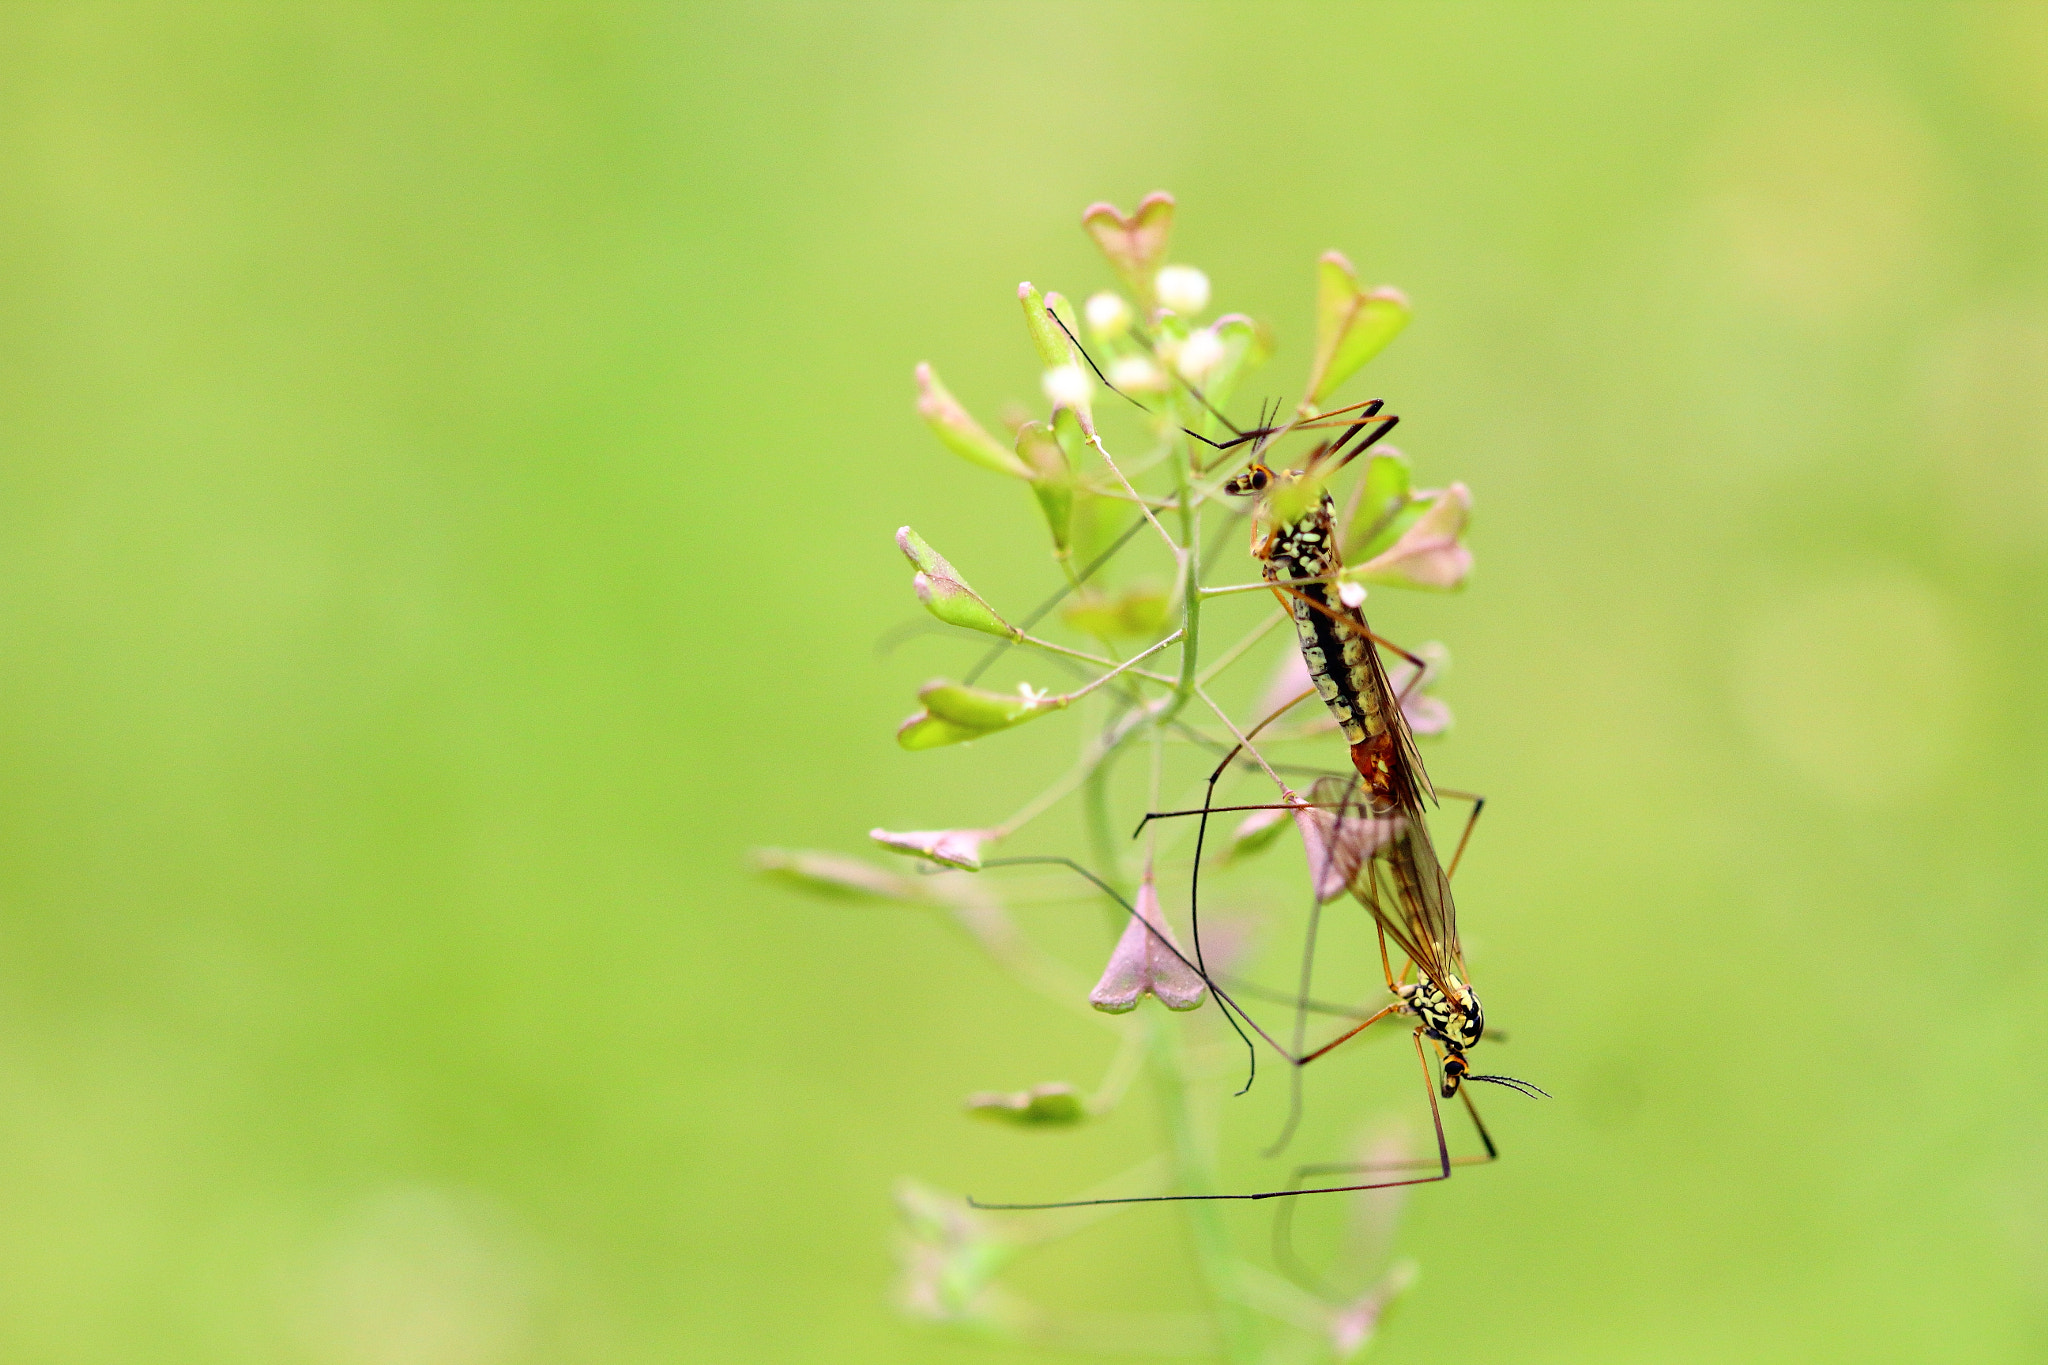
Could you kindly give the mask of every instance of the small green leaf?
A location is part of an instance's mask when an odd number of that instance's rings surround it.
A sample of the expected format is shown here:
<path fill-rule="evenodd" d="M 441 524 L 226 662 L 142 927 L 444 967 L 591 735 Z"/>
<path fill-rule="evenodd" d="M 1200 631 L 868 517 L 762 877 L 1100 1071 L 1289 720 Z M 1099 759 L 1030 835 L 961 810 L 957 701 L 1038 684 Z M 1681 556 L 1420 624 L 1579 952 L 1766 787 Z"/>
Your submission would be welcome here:
<path fill-rule="evenodd" d="M 1410 509 L 1412 471 L 1408 457 L 1392 446 L 1380 446 L 1371 451 L 1356 512 L 1347 532 L 1342 555 L 1347 562 L 1362 561 L 1393 543 L 1419 512 L 1403 517 Z"/>
<path fill-rule="evenodd" d="M 1065 699 L 1023 688 L 1017 693 L 1004 693 L 938 680 L 920 689 L 919 699 L 933 716 L 959 725 L 984 731 L 991 731 L 1010 727 L 1064 705 Z"/>
<path fill-rule="evenodd" d="M 1071 343 L 1047 314 L 1045 299 L 1028 280 L 1018 285 L 1018 293 L 1028 331 L 1044 367 L 1051 369 L 1077 363 Z"/>
<path fill-rule="evenodd" d="M 1449 488 L 1431 496 L 1425 508 L 1390 547 L 1373 558 L 1341 573 L 1342 581 L 1444 591 L 1462 588 L 1474 560 L 1461 540 L 1469 522 L 1471 503 L 1469 491 L 1461 483 L 1453 483 Z"/>
<path fill-rule="evenodd" d="M 974 740 L 989 732 L 984 729 L 962 726 L 935 716 L 921 709 L 908 717 L 900 724 L 896 732 L 899 745 L 907 750 L 920 751 Z"/>
<path fill-rule="evenodd" d="M 1070 1084 L 1055 1081 L 1025 1091 L 1008 1093 L 982 1092 L 969 1096 L 965 1102 L 966 1110 L 977 1117 L 1020 1127 L 1072 1127 L 1086 1120 L 1087 1110 L 1082 1099 Z"/>
<path fill-rule="evenodd" d="M 1224 345 L 1223 357 L 1209 372 L 1203 392 L 1212 407 L 1223 410 L 1242 376 L 1263 364 L 1272 354 L 1273 341 L 1270 329 L 1243 314 L 1229 314 L 1215 320 L 1210 329 Z M 1214 420 L 1205 410 L 1204 416 Z"/>
<path fill-rule="evenodd" d="M 811 893 L 844 900 L 882 900 L 902 903 L 931 904 L 929 879 L 905 877 L 857 859 L 827 853 L 769 848 L 754 850 L 750 858 L 757 873 Z"/>
<path fill-rule="evenodd" d="M 976 422 L 941 383 L 929 364 L 921 363 L 915 371 L 919 391 L 918 412 L 946 446 L 965 459 L 991 471 L 1024 478 L 1031 474 L 1016 457 Z"/>
<path fill-rule="evenodd" d="M 1388 286 L 1365 292 L 1359 288 L 1353 269 L 1346 258 L 1334 251 L 1321 256 L 1318 266 L 1317 345 L 1303 406 L 1312 410 L 1392 340 L 1409 320 L 1411 309 L 1404 295 Z"/>
<path fill-rule="evenodd" d="M 1021 632 L 1011 626 L 962 580 L 949 562 L 907 526 L 898 529 L 897 542 L 899 548 L 918 570 L 912 582 L 921 602 L 936 617 L 946 623 L 1014 640 L 1021 637 Z"/>
<path fill-rule="evenodd" d="M 1150 637 L 1156 635 L 1166 621 L 1170 605 L 1170 595 L 1166 588 L 1155 583 L 1135 585 L 1113 595 L 1091 587 L 1081 589 L 1061 611 L 1062 619 L 1072 628 L 1101 640 L 1125 637 Z"/>
<path fill-rule="evenodd" d="M 1156 191 L 1142 199 L 1133 213 L 1126 217 L 1113 205 L 1102 201 L 1091 205 L 1083 212 L 1083 226 L 1119 275 L 1147 308 L 1151 305 L 1154 276 L 1165 255 L 1171 231 L 1175 202 L 1170 194 Z"/>
<path fill-rule="evenodd" d="M 1019 457 L 1032 471 L 1032 488 L 1045 516 L 1058 557 L 1065 558 L 1070 551 L 1072 514 L 1074 498 L 1074 471 L 1072 461 L 1046 424 L 1030 421 L 1018 428 L 1016 449 Z M 1069 412 L 1069 421 L 1078 424 Z"/>

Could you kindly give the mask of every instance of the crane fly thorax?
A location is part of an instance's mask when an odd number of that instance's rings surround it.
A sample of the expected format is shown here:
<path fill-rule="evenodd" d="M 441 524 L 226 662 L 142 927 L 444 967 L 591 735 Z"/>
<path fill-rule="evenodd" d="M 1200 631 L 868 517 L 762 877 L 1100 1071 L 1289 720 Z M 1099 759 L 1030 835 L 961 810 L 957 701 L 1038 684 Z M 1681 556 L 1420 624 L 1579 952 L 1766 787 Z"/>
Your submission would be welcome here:
<path fill-rule="evenodd" d="M 1426 1032 L 1457 1052 L 1480 1042 L 1484 1028 L 1483 1012 L 1475 993 L 1455 976 L 1449 976 L 1449 986 L 1460 998 L 1456 1005 L 1436 983 L 1426 978 L 1416 983 L 1399 987 L 1406 1008 L 1419 1018 Z"/>
<path fill-rule="evenodd" d="M 1308 477 L 1298 470 L 1275 474 L 1260 463 L 1226 484 L 1228 493 L 1265 495 L 1264 528 L 1254 547 L 1266 581 L 1282 586 L 1310 680 L 1352 747 L 1369 743 L 1389 730 L 1383 716 L 1384 694 L 1366 625 L 1354 609 L 1343 605 L 1329 578 L 1342 568 L 1335 505 L 1327 491 L 1304 485 Z M 1276 505 L 1288 508 L 1289 516 L 1276 510 Z M 1375 794 L 1385 797 L 1384 783 Z"/>

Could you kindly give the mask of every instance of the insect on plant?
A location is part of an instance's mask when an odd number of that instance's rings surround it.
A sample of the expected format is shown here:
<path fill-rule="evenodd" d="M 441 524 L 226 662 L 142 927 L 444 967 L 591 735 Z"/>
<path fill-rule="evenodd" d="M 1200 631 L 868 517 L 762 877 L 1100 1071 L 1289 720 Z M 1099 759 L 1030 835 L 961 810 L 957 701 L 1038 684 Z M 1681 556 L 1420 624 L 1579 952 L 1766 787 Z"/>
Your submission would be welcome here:
<path fill-rule="evenodd" d="M 1181 961 L 1292 1067 L 1289 1123 L 1267 1154 L 1283 1150 L 1300 1116 L 1300 1070 L 1389 1016 L 1410 1016 L 1438 1151 L 1435 1174 L 1314 1188 L 1299 1183 L 1311 1175 L 1394 1174 L 1426 1163 L 1303 1167 L 1288 1188 L 1250 1193 L 1141 1196 L 978 1207 L 1018 1209 L 1187 1200 L 1259 1200 L 1315 1193 L 1343 1193 L 1447 1179 L 1456 1165 L 1495 1160 L 1499 1152 L 1462 1083 L 1484 1081 L 1538 1096 L 1547 1092 L 1512 1077 L 1473 1073 L 1466 1055 L 1484 1035 L 1483 1009 L 1467 981 L 1450 882 L 1485 802 L 1476 796 L 1449 871 L 1437 859 L 1422 802 L 1434 794 L 1397 694 L 1376 651 L 1382 646 L 1403 656 L 1412 667 L 1410 687 L 1425 675 L 1428 662 L 1373 634 L 1358 607 L 1365 595 L 1356 583 L 1343 582 L 1337 511 L 1322 482 L 1390 430 L 1395 421 L 1378 400 L 1363 405 L 1338 439 L 1317 445 L 1302 469 L 1276 474 L 1261 457 L 1284 428 L 1260 427 L 1242 437 L 1258 442 L 1249 467 L 1223 485 L 1226 493 L 1263 499 L 1251 551 L 1294 625 L 1310 685 L 1263 718 L 1212 772 L 1200 809 L 1147 812 L 1139 830 L 1155 819 L 1189 815 L 1199 818 L 1189 901 L 1194 959 Z M 1307 930 L 1293 1048 L 1277 1043 L 1208 972 L 1200 935 L 1199 892 L 1201 861 L 1215 785 L 1262 729 L 1311 695 L 1320 696 L 1348 743 L 1355 775 L 1319 777 L 1306 802 L 1282 785 L 1283 801 L 1223 808 L 1293 812 L 1303 823 L 1317 891 Z M 1302 1038 L 1322 905 L 1347 891 L 1371 913 L 1390 1001 L 1329 1042 L 1304 1052 Z M 1436 1101 L 1461 1098 L 1485 1151 L 1483 1156 L 1452 1158 Z M 1386 944 L 1390 937 L 1407 959 L 1397 978 Z M 1438 1054 L 1436 1077 L 1423 1050 L 1425 1038 Z M 1162 948 L 1180 951 L 1148 924 Z M 1345 450 L 1368 427 L 1373 434 Z"/>
<path fill-rule="evenodd" d="M 1360 610 L 1367 588 L 1457 589 L 1471 563 L 1462 541 L 1470 503 L 1463 485 L 1415 489 L 1407 459 L 1383 440 L 1399 421 L 1380 399 L 1336 404 L 1335 393 L 1406 326 L 1410 306 L 1396 290 L 1361 288 L 1347 260 L 1332 251 L 1316 262 L 1316 339 L 1300 401 L 1264 405 L 1248 427 L 1229 419 L 1232 395 L 1273 349 L 1268 329 L 1241 313 L 1208 318 L 1208 277 L 1167 257 L 1174 201 L 1153 194 L 1132 213 L 1092 205 L 1082 222 L 1122 282 L 1084 305 L 1024 283 L 1017 291 L 1048 409 L 1015 411 L 1006 440 L 982 425 L 925 364 L 917 367 L 918 412 L 946 447 L 978 469 L 1023 483 L 1042 518 L 1059 584 L 1022 617 L 1007 617 L 910 526 L 896 536 L 928 620 L 896 641 L 983 636 L 986 647 L 963 675 L 926 682 L 896 737 L 912 753 L 973 745 L 961 760 L 987 768 L 1010 730 L 1071 711 L 1074 754 L 1063 775 L 993 824 L 974 816 L 943 828 L 871 831 L 875 844 L 914 860 L 913 873 L 824 852 L 764 851 L 763 869 L 815 892 L 936 911 L 1023 984 L 1118 1035 L 1105 1075 L 1091 1088 L 1055 1081 L 968 1096 L 969 1114 L 1006 1127 L 1055 1131 L 1109 1122 L 1134 1077 L 1149 1069 L 1168 1142 L 1163 1155 L 1076 1198 L 1027 1204 L 972 1201 L 915 1186 L 899 1196 L 910 1233 L 903 1304 L 914 1315 L 1030 1337 L 1048 1320 L 997 1284 L 996 1271 L 1018 1248 L 1130 1204 L 1175 1203 L 1187 1221 L 1212 1306 L 1201 1338 L 1248 1365 L 1277 1337 L 1320 1321 L 1338 1359 L 1355 1351 L 1413 1273 L 1395 1266 L 1362 1291 L 1331 1288 L 1364 1265 L 1332 1277 L 1302 1273 L 1289 1241 L 1275 1255 L 1292 1280 L 1260 1279 L 1232 1248 L 1217 1202 L 1380 1190 L 1434 1181 L 1497 1151 L 1465 1088 L 1478 1080 L 1541 1093 L 1508 1077 L 1474 1074 L 1469 1056 L 1486 1031 L 1459 939 L 1448 868 L 1439 866 L 1427 820 L 1436 798 L 1414 737 L 1448 725 L 1448 711 L 1426 694 L 1438 664 L 1375 636 Z M 1216 1166 L 1213 1113 L 1191 1097 L 1248 1052 L 1250 1089 L 1262 1051 L 1290 1064 L 1289 1109 L 1271 1157 L 1296 1134 L 1306 1065 L 1392 1020 L 1409 1022 L 1435 1132 L 1435 1155 L 1299 1166 L 1291 1180 L 1231 1193 Z M 1201 923 L 1211 815 L 1247 812 L 1226 856 L 1247 861 L 1291 822 L 1300 830 L 1312 895 L 1294 991 L 1261 985 L 1247 943 L 1259 912 L 1237 904 L 1235 949 Z M 1310 995 L 1326 905 L 1347 898 L 1361 905 L 1378 941 L 1382 977 L 1363 1008 Z M 1116 941 L 1093 989 L 1033 932 L 1044 916 L 1091 903 L 1106 911 Z M 1261 656 L 1293 679 L 1241 721 L 1218 691 Z M 1485 1155 L 1452 1157 L 1438 1104 L 1454 1097 L 1466 1105 Z M 1354 771 L 1279 760 L 1290 745 L 1326 743 L 1334 722 Z M 1185 952 L 1159 889 L 1185 872 Z M 1270 783 L 1262 799 L 1217 804 L 1225 777 Z M 1213 582 L 1233 574 L 1248 520 L 1258 582 Z M 1258 1000 L 1292 1007 L 1290 1038 L 1254 1016 Z M 1072 810 L 1083 847 L 1065 847 L 1044 816 Z M 1294 468 L 1276 469 L 1276 451 L 1302 435 L 1316 442 Z M 1016 680 L 1014 692 L 983 684 L 999 668 L 1066 674 Z M 1319 1013 L 1342 1018 L 1334 1036 L 1311 1045 L 1307 1023 Z M 1282 719 L 1312 695 L 1328 720 Z M 1295 638 L 1276 659 L 1270 637 L 1284 623 Z M 1330 489 L 1357 475 L 1341 513 Z M 1105 390 L 1121 401 L 1098 415 L 1094 399 Z M 1147 995 L 1185 1021 L 1139 1006 Z M 976 791 L 1007 785 L 994 769 Z"/>

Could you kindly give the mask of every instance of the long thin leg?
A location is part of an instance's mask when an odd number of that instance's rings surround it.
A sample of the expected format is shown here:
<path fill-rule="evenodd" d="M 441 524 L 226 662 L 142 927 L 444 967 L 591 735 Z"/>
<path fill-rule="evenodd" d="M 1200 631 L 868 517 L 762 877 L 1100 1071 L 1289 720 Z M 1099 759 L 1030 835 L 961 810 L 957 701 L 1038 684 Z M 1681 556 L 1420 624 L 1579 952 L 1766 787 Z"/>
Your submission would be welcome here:
<path fill-rule="evenodd" d="M 1485 803 L 1485 797 L 1472 797 L 1473 806 L 1445 874 L 1447 882 L 1453 878 L 1468 844 Z M 1464 797 L 1464 793 L 1450 793 L 1439 789 L 1440 794 Z"/>
<path fill-rule="evenodd" d="M 1249 747 L 1258 733 L 1293 707 L 1316 693 L 1313 686 L 1282 704 L 1252 727 L 1211 773 L 1205 790 L 1204 809 L 1198 824 L 1190 884 L 1190 918 L 1191 934 L 1198 964 L 1203 961 L 1199 927 L 1199 903 L 1198 892 L 1202 853 L 1206 837 L 1207 809 L 1212 804 L 1215 786 L 1240 751 Z M 1140 832 L 1145 828 L 1150 815 L 1139 825 Z"/>
<path fill-rule="evenodd" d="M 1397 1013 L 1402 1007 L 1399 1001 L 1385 1006 L 1334 1039 L 1313 1051 L 1299 1057 L 1295 1064 L 1297 1068 L 1302 1067 L 1326 1054 L 1387 1016 Z"/>
<path fill-rule="evenodd" d="M 1275 1220 L 1273 1250 L 1275 1263 L 1295 1282 L 1318 1293 L 1328 1293 L 1314 1270 L 1301 1260 L 1294 1247 L 1293 1214 L 1296 1205 L 1290 1202 L 1280 1205 Z M 1297 1185 L 1309 1178 L 1348 1174 L 1364 1174 L 1426 1168 L 1435 1164 L 1425 1158 L 1377 1162 L 1309 1164 L 1297 1168 L 1290 1183 Z M 1461 1088 L 1460 1095 L 1485 1150 L 1484 1154 L 1461 1155 L 1449 1159 L 1449 1167 L 1471 1166 L 1491 1163 L 1498 1158 L 1498 1150 L 1480 1118 L 1468 1094 Z"/>
<path fill-rule="evenodd" d="M 1425 1084 L 1438 1146 L 1438 1173 L 1414 1178 L 1337 1186 L 1297 1187 L 1247 1193 L 1162 1195 L 1061 1201 L 1042 1203 L 986 1203 L 969 1196 L 967 1201 L 971 1207 L 987 1210 L 1032 1210 L 1118 1204 L 1226 1201 L 1260 1201 L 1318 1194 L 1346 1193 L 1430 1183 L 1450 1178 L 1455 1163 L 1449 1154 L 1436 1095 L 1436 1083 L 1421 1045 L 1421 1032 L 1418 1028 L 1413 1037 Z"/>

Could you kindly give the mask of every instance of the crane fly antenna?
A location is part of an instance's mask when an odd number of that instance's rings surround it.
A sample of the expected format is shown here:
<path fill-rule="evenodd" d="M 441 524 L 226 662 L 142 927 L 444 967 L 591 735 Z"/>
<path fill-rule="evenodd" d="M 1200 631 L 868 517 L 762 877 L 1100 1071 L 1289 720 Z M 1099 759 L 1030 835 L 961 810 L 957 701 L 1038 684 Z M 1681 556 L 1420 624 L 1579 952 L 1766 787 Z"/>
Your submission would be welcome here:
<path fill-rule="evenodd" d="M 1532 1098 L 1554 1098 L 1549 1093 L 1531 1083 L 1503 1075 L 1484 1075 L 1467 1073 L 1463 1080 L 1492 1083 L 1508 1088 Z"/>
<path fill-rule="evenodd" d="M 1219 451 L 1226 451 L 1245 441 L 1266 434 L 1263 429 L 1247 432 L 1239 428 L 1209 402 L 1199 390 L 1182 378 L 1181 383 L 1205 409 L 1233 433 L 1234 440 L 1219 443 L 1184 426 L 1179 428 L 1185 434 Z M 1076 349 L 1104 387 L 1149 415 L 1159 415 L 1133 396 L 1123 391 L 1110 381 L 1083 345 L 1052 308 L 1048 305 L 1044 311 Z"/>

